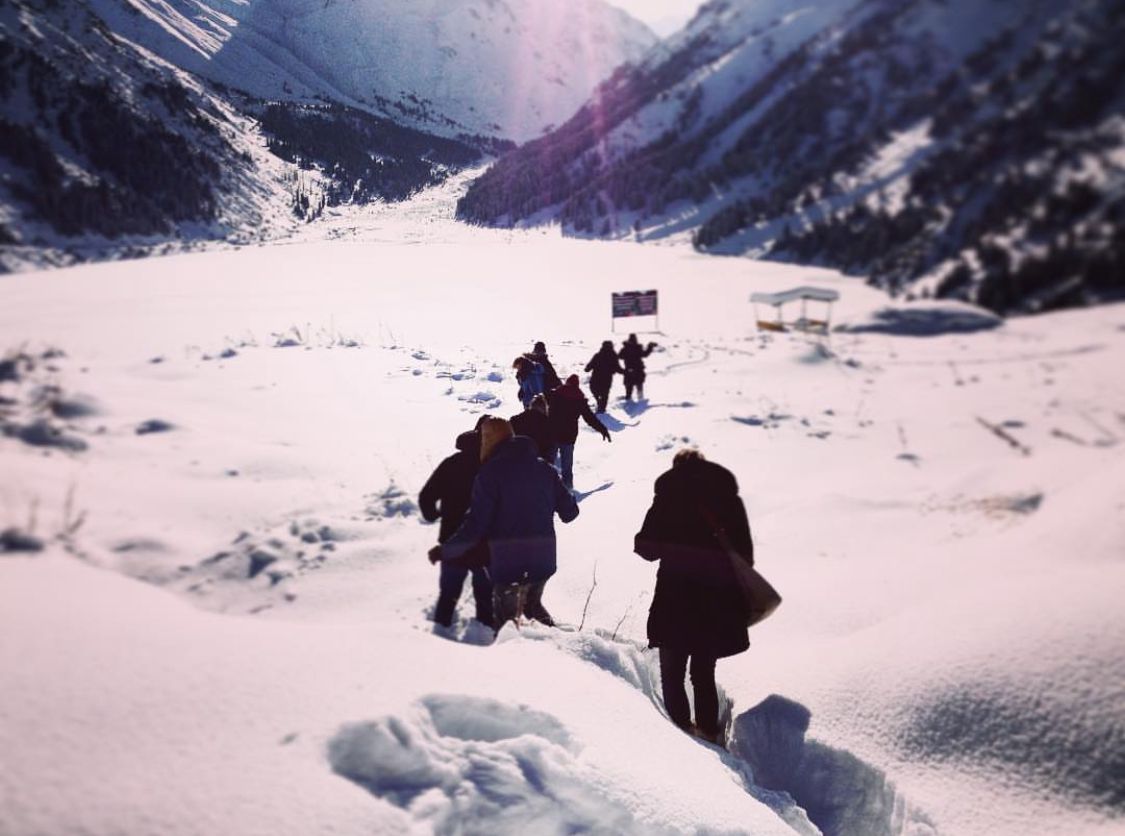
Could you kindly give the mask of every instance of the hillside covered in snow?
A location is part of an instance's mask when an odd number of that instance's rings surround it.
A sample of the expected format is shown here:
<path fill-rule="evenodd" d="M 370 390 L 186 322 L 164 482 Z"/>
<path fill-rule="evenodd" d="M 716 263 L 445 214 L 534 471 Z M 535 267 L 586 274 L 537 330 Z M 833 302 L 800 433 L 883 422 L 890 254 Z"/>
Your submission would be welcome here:
<path fill-rule="evenodd" d="M 259 98 L 300 102 L 339 101 L 433 133 L 478 135 L 525 141 L 570 117 L 599 83 L 621 64 L 639 59 L 657 40 L 642 23 L 601 0 L 577 0 L 563 4 L 538 0 L 291 0 L 94 0 L 93 5 L 115 30 L 189 71 Z"/>
<path fill-rule="evenodd" d="M 327 206 L 398 200 L 566 119 L 617 64 L 636 58 L 655 41 L 644 25 L 598 0 L 560 6 L 527 0 L 464 0 L 454 3 L 400 3 L 381 0 L 210 2 L 113 0 L 63 4 L 54 0 L 14 0 L 0 8 L 0 269 L 151 252 L 214 240 L 242 243 L 291 233 L 296 225 L 318 218 Z"/>
<path fill-rule="evenodd" d="M 1125 399 L 1119 382 L 1125 319 L 1121 303 L 1005 320 L 963 303 L 899 300 L 831 270 L 708 257 L 685 247 L 636 247 L 452 223 L 452 189 L 443 184 L 398 206 L 334 207 L 296 243 L 4 276 L 0 290 L 0 746 L 0 829 L 15 834 L 584 833 L 1023 836 L 1030 833 L 1110 836 L 1122 830 L 1125 682 Z M 497 638 L 473 619 L 468 591 L 452 630 L 431 623 L 438 574 L 425 558 L 438 530 L 419 516 L 419 488 L 481 414 L 517 413 L 511 358 L 543 339 L 560 374 L 579 373 L 602 341 L 657 325 L 634 319 L 610 331 L 610 293 L 639 285 L 659 291 L 660 321 L 643 401 L 622 401 L 619 380 L 604 418 L 612 443 L 584 428 L 575 448 L 576 521 L 558 526 L 559 568 L 543 598 L 563 629 L 508 625 Z M 754 535 L 756 564 L 785 597 L 776 615 L 752 630 L 750 651 L 718 663 L 729 749 L 707 745 L 673 727 L 660 700 L 659 664 L 645 637 L 656 567 L 633 554 L 633 538 L 653 497 L 653 482 L 688 445 L 735 474 Z M 748 295 L 805 283 L 840 292 L 830 333 L 756 331 Z"/>
<path fill-rule="evenodd" d="M 558 221 L 573 235 L 654 240 L 689 237 L 699 250 L 828 265 L 862 276 L 894 293 L 970 299 L 999 312 L 1027 312 L 1116 298 L 1125 290 L 1125 14 L 1110 0 L 1008 2 L 964 0 L 832 0 L 825 2 L 711 0 L 688 25 L 639 64 L 619 70 L 566 125 L 508 155 L 476 183 L 459 205 L 459 216 L 473 223 L 505 225 Z"/>

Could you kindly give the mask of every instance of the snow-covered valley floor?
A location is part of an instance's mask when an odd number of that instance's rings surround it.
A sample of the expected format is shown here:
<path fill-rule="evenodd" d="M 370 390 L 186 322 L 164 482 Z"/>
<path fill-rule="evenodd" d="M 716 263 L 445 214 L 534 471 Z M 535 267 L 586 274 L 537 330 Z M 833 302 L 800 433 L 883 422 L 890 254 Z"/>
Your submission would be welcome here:
<path fill-rule="evenodd" d="M 860 282 L 827 271 L 699 256 L 686 249 L 572 241 L 541 233 L 493 233 L 450 224 L 433 194 L 399 210 L 341 213 L 290 244 L 0 277 L 0 350 L 16 360 L 0 382 L 0 529 L 40 539 L 44 551 L 0 551 L 0 830 L 6 833 L 816 833 L 1120 833 L 1125 805 L 1125 464 L 1125 305 L 994 323 L 964 308 L 894 304 Z M 611 445 L 584 429 L 575 452 L 581 516 L 559 530 L 560 567 L 543 599 L 557 619 L 582 630 L 506 629 L 495 643 L 466 621 L 444 635 L 427 620 L 438 578 L 424 556 L 437 531 L 417 514 L 417 489 L 480 413 L 518 413 L 510 360 L 543 339 L 560 373 L 578 372 L 610 332 L 610 291 L 659 289 L 661 314 L 644 402 L 610 401 Z M 643 639 L 656 568 L 631 553 L 655 480 L 688 443 L 736 473 L 748 509 L 760 568 L 786 598 L 777 615 L 751 632 L 752 648 L 717 667 L 733 716 L 729 754 L 679 733 L 662 714 L 656 660 Z M 756 332 L 748 294 L 813 283 L 841 291 L 833 320 L 850 328 L 824 337 Z"/>

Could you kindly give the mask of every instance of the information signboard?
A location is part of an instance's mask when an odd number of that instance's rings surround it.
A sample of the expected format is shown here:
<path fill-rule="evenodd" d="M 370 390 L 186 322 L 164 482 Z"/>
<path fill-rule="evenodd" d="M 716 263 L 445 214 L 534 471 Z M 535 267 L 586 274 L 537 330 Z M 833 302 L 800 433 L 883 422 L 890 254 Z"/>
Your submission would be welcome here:
<path fill-rule="evenodd" d="M 618 318 L 640 316 L 656 316 L 658 311 L 657 291 L 652 289 L 647 291 L 633 291 L 618 293 L 612 293 L 612 318 Z"/>

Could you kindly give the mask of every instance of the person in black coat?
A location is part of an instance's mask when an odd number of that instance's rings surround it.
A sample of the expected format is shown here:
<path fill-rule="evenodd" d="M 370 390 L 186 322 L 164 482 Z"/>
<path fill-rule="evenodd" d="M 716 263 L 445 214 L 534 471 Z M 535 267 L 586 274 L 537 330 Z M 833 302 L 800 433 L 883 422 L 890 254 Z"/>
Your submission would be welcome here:
<path fill-rule="evenodd" d="M 469 507 L 472 487 L 480 465 L 480 425 L 487 416 L 483 416 L 473 431 L 462 433 L 456 440 L 457 452 L 441 462 L 422 488 L 419 498 L 420 514 L 429 522 L 440 520 L 438 543 L 445 543 L 461 524 Z M 435 623 L 448 627 L 452 624 L 454 610 L 461 595 L 466 577 L 471 573 L 477 621 L 492 626 L 492 584 L 486 569 L 489 559 L 487 543 L 476 543 L 460 560 L 443 562 L 439 579 L 439 595 L 433 616 Z"/>
<path fill-rule="evenodd" d="M 566 383 L 547 393 L 548 415 L 555 441 L 558 446 L 558 455 L 563 482 L 567 488 L 573 488 L 573 455 L 578 433 L 578 422 L 579 416 L 592 428 L 601 434 L 605 441 L 611 441 L 610 433 L 591 410 L 585 395 L 580 389 L 578 376 L 572 374 L 567 378 Z"/>
<path fill-rule="evenodd" d="M 469 510 L 460 526 L 447 541 L 430 551 L 430 561 L 458 561 L 479 542 L 488 541 L 490 551 L 489 575 L 493 583 L 493 619 L 496 630 L 522 613 L 548 626 L 553 626 L 553 620 L 541 602 L 544 586 L 557 569 L 556 541 L 553 520 L 556 513 L 565 524 L 578 517 L 579 508 L 553 468 L 538 458 L 533 442 L 527 437 L 515 436 L 508 421 L 489 417 L 481 426 L 481 465 L 473 486 Z"/>
<path fill-rule="evenodd" d="M 525 411 L 513 416 L 510 420 L 514 433 L 531 438 L 535 443 L 540 458 L 549 463 L 553 463 L 557 448 L 548 415 L 548 409 L 545 395 L 539 394 L 534 396 L 529 407 Z"/>
<path fill-rule="evenodd" d="M 630 334 L 618 353 L 624 367 L 623 377 L 627 400 L 632 400 L 632 392 L 636 387 L 638 400 L 644 399 L 643 386 L 646 376 L 644 358 L 648 357 L 656 346 L 656 342 L 651 342 L 642 347 L 638 341 L 636 334 Z"/>
<path fill-rule="evenodd" d="M 654 500 L 635 539 L 635 552 L 647 560 L 660 562 L 647 628 L 650 647 L 659 648 L 663 697 L 670 718 L 679 727 L 693 732 L 684 679 L 689 662 L 694 695 L 695 727 L 701 737 L 719 743 L 719 706 L 714 675 L 716 660 L 748 650 L 747 607 L 735 576 L 730 550 L 753 565 L 753 545 L 748 521 L 735 478 L 727 469 L 705 460 L 700 451 L 686 448 L 675 455 L 672 468 L 656 479 Z"/>
<path fill-rule="evenodd" d="M 614 374 L 626 374 L 619 361 L 612 342 L 607 340 L 603 342 L 599 351 L 594 355 L 586 366 L 584 371 L 591 372 L 590 383 L 590 389 L 596 400 L 596 411 L 601 414 L 606 411 Z"/>

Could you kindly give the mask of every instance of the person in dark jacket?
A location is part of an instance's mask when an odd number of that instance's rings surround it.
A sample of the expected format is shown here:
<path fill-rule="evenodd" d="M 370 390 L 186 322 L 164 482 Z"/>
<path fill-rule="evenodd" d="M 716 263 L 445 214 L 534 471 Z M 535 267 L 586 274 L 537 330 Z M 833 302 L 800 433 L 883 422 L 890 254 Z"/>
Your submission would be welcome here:
<path fill-rule="evenodd" d="M 596 411 L 602 414 L 606 411 L 614 374 L 625 374 L 611 341 L 603 341 L 601 348 L 591 359 L 585 367 L 585 371 L 591 372 L 590 383 L 590 389 L 596 400 Z"/>
<path fill-rule="evenodd" d="M 534 345 L 533 351 L 526 355 L 531 360 L 539 364 L 544 370 L 544 376 L 545 391 L 548 391 L 559 386 L 562 382 L 549 358 L 545 343 L 541 341 L 537 341 Z"/>
<path fill-rule="evenodd" d="M 510 420 L 513 431 L 518 435 L 529 437 L 535 442 L 540 458 L 549 463 L 553 463 L 557 449 L 549 419 L 547 403 L 545 395 L 539 394 L 534 396 L 528 409 L 514 416 Z"/>
<path fill-rule="evenodd" d="M 670 718 L 678 726 L 720 744 L 718 695 L 714 675 L 716 660 L 741 653 L 749 647 L 746 622 L 747 609 L 730 560 L 743 558 L 753 566 L 753 545 L 748 521 L 735 478 L 727 469 L 705 460 L 699 450 L 683 449 L 675 455 L 672 468 L 656 479 L 654 500 L 635 539 L 635 552 L 647 560 L 660 562 L 647 628 L 650 647 L 659 648 L 663 697 Z M 690 661 L 696 724 L 692 726 L 684 679 Z"/>
<path fill-rule="evenodd" d="M 439 544 L 447 541 L 460 525 L 468 509 L 472 487 L 480 464 L 480 425 L 487 416 L 483 416 L 473 431 L 462 433 L 456 440 L 457 452 L 441 462 L 422 488 L 419 498 L 420 514 L 429 522 L 440 520 L 438 540 Z M 461 595 L 466 577 L 471 573 L 477 620 L 487 625 L 492 626 L 492 584 L 487 572 L 488 556 L 487 543 L 477 543 L 458 560 L 442 563 L 439 581 L 439 594 L 432 620 L 443 626 L 451 626 L 455 607 Z"/>
<path fill-rule="evenodd" d="M 549 626 L 555 622 L 542 604 L 544 585 L 557 569 L 556 541 L 553 520 L 556 513 L 565 524 L 574 520 L 579 512 L 576 502 L 562 484 L 554 468 L 539 459 L 533 442 L 527 437 L 514 435 L 510 423 L 498 418 L 488 418 L 481 426 L 481 466 L 473 486 L 469 510 L 461 525 L 447 541 L 431 550 L 430 560 L 443 562 L 459 560 L 479 542 L 487 540 L 490 550 L 489 574 L 493 584 L 493 616 L 495 629 L 523 614 Z"/>
<path fill-rule="evenodd" d="M 547 394 L 548 414 L 555 440 L 558 445 L 558 456 L 563 483 L 569 489 L 573 489 L 573 455 L 578 433 L 578 420 L 580 416 L 588 425 L 601 434 L 605 441 L 611 441 L 610 433 L 591 410 L 585 395 L 580 389 L 578 376 L 571 374 L 562 386 L 557 387 Z"/>
<path fill-rule="evenodd" d="M 627 399 L 632 401 L 632 392 L 636 388 L 638 400 L 644 399 L 643 387 L 646 376 L 644 358 L 648 357 L 656 346 L 656 342 L 651 342 L 642 347 L 638 341 L 636 334 L 630 334 L 618 353 L 624 367 L 623 378 Z"/>

